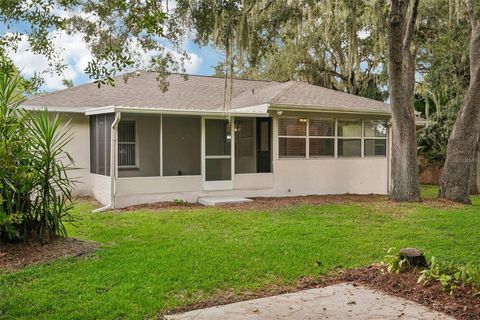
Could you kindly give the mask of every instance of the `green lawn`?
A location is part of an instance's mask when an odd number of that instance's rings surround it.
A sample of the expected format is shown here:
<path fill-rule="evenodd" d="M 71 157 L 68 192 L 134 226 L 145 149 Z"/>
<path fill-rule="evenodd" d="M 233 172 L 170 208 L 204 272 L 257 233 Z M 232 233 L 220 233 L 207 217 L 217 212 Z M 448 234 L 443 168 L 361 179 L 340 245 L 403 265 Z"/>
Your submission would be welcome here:
<path fill-rule="evenodd" d="M 303 276 L 315 276 L 337 268 L 353 268 L 379 261 L 389 247 L 414 246 L 440 258 L 480 264 L 480 197 L 475 197 L 473 206 L 444 207 L 434 204 L 390 204 L 386 202 L 367 204 L 342 204 L 315 206 L 301 205 L 274 211 L 260 211 L 240 212 L 216 208 L 154 211 L 145 210 L 91 214 L 92 204 L 78 203 L 74 213 L 79 219 L 75 226 L 69 226 L 70 236 L 97 241 L 104 244 L 93 257 L 61 259 L 49 264 L 31 267 L 12 273 L 0 273 L 0 319 L 138 319 L 154 317 L 157 312 L 206 298 L 227 289 L 237 291 L 250 290 L 270 284 L 289 284 Z M 425 197 L 435 197 L 435 187 L 423 187 Z M 322 261 L 320 268 L 315 261 Z"/>

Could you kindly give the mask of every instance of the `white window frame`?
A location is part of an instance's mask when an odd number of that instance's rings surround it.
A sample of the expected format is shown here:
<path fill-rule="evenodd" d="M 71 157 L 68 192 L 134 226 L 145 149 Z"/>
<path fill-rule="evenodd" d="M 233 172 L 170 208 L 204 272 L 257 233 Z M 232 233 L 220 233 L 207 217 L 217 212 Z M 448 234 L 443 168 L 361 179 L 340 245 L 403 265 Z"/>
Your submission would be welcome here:
<path fill-rule="evenodd" d="M 363 119 L 355 118 L 338 118 L 337 120 L 336 118 L 337 126 L 336 138 L 337 140 L 337 158 L 345 158 L 349 159 L 354 158 L 362 158 L 364 157 L 363 146 L 364 141 L 363 140 L 363 127 L 364 129 L 363 123 Z M 338 140 L 360 140 L 361 145 L 361 149 L 360 156 L 343 156 L 338 154 Z M 359 136 L 348 137 L 344 136 L 339 136 L 338 133 L 338 122 L 341 121 L 354 121 L 352 120 L 358 121 L 360 122 L 361 130 L 361 135 Z"/>
<path fill-rule="evenodd" d="M 306 122 L 305 129 L 305 135 L 303 136 L 289 135 L 282 135 L 278 134 L 278 158 L 281 159 L 309 159 L 309 143 L 308 139 L 309 121 L 308 117 L 304 116 L 283 116 L 278 118 L 278 124 L 277 129 L 279 134 L 280 130 L 280 123 L 281 119 L 298 119 L 296 120 L 303 118 L 307 120 Z M 305 139 L 305 156 L 282 156 L 280 153 L 280 140 L 281 138 L 292 139 L 290 138 Z"/>
<path fill-rule="evenodd" d="M 119 170 L 120 169 L 138 169 L 139 167 L 139 157 L 138 136 L 138 131 L 137 120 L 135 119 L 123 119 L 125 120 L 121 120 L 121 122 L 132 122 L 134 123 L 135 135 L 135 141 L 133 142 L 120 142 L 118 137 L 120 136 L 118 133 L 117 138 L 117 154 L 120 150 L 119 146 L 122 145 L 134 145 L 135 147 L 135 164 L 133 165 L 118 165 Z M 117 155 L 117 156 L 119 160 L 119 155 Z"/>
<path fill-rule="evenodd" d="M 388 144 L 389 138 L 388 123 L 388 119 L 362 118 L 340 118 L 316 116 L 301 116 L 303 115 L 293 116 L 289 115 L 287 116 L 282 116 L 277 118 L 276 125 L 277 139 L 277 153 L 276 158 L 279 160 L 290 160 L 313 159 L 330 159 L 334 158 L 336 159 L 343 158 L 347 159 L 372 158 L 388 158 Z M 280 138 L 300 138 L 305 139 L 306 145 L 305 150 L 306 152 L 305 157 L 283 156 L 280 155 Z M 306 135 L 304 136 L 280 135 L 280 123 L 281 119 L 299 119 L 303 118 L 307 119 L 306 126 Z M 310 156 L 310 139 L 334 139 L 334 156 Z M 319 120 L 334 120 L 334 136 L 311 136 L 309 131 L 310 129 L 310 119 Z M 338 152 L 339 142 L 340 139 L 347 139 L 360 140 L 361 144 L 361 152 L 359 156 L 339 156 Z M 338 121 L 351 121 L 353 120 L 359 121 L 361 126 L 361 136 L 350 137 L 338 136 L 339 128 Z M 387 130 L 385 137 L 365 137 L 365 123 L 370 121 L 383 121 Z M 386 155 L 365 155 L 365 140 L 385 140 L 386 144 Z"/>
<path fill-rule="evenodd" d="M 363 157 L 370 158 L 383 158 L 387 157 L 388 151 L 388 131 L 387 120 L 379 119 L 366 119 L 362 121 L 363 140 L 362 145 L 362 153 Z M 365 123 L 371 121 L 383 121 L 385 126 L 386 131 L 385 133 L 385 137 L 369 137 L 365 136 Z M 365 155 L 365 140 L 384 140 L 385 142 L 385 155 Z"/>
<path fill-rule="evenodd" d="M 336 147 L 336 119 L 332 117 L 331 118 L 327 117 L 311 117 L 307 118 L 307 126 L 308 130 L 307 134 L 308 152 L 308 159 L 311 158 L 315 159 L 322 158 L 334 158 L 336 155 L 335 149 Z M 334 144 L 334 148 L 333 153 L 332 155 L 314 156 L 310 155 L 310 139 L 319 140 L 333 140 Z M 332 121 L 333 123 L 333 135 L 331 136 L 320 136 L 310 135 L 310 121 L 313 120 L 325 120 Z"/>
<path fill-rule="evenodd" d="M 235 130 L 234 132 L 235 124 L 235 117 L 225 117 L 205 116 L 201 116 L 201 155 L 202 153 L 201 162 L 201 170 L 203 189 L 208 191 L 213 190 L 226 190 L 233 189 L 235 174 Z M 230 155 L 206 155 L 206 119 L 220 120 L 225 120 L 230 121 L 230 128 L 231 142 Z M 207 181 L 206 178 L 206 161 L 210 159 L 230 159 L 231 167 L 231 174 L 229 180 Z"/>

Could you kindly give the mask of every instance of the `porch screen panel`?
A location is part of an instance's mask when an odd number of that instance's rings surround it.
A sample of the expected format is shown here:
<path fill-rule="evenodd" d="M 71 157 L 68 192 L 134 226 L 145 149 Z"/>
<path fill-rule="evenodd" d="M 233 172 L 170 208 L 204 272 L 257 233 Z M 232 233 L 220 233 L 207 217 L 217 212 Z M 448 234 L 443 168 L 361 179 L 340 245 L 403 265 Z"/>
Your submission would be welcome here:
<path fill-rule="evenodd" d="M 114 120 L 114 113 L 104 114 L 90 116 L 90 172 L 92 173 L 109 176 L 110 174 L 110 158 L 111 136 L 111 126 Z"/>
<path fill-rule="evenodd" d="M 235 173 L 239 174 L 244 173 L 257 173 L 256 148 L 256 137 L 255 118 L 236 118 L 234 131 L 235 133 Z"/>
<path fill-rule="evenodd" d="M 201 117 L 163 116 L 163 126 L 162 131 L 163 139 L 163 176 L 194 175 L 201 175 Z"/>
<path fill-rule="evenodd" d="M 234 130 L 235 134 L 235 174 L 252 173 L 267 173 L 271 172 L 271 118 L 246 118 L 236 117 Z"/>

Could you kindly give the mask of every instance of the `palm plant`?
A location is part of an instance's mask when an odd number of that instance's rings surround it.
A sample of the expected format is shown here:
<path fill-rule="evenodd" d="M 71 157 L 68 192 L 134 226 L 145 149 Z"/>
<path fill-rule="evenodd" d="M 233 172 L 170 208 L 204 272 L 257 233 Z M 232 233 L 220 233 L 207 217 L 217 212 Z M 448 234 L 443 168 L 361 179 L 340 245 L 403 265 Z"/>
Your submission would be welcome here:
<path fill-rule="evenodd" d="M 14 68 L 12 64 L 5 60 L 0 58 L 0 240 L 28 240 L 47 241 L 58 235 L 65 236 L 66 232 L 64 222 L 73 220 L 69 212 L 73 205 L 71 192 L 74 181 L 68 177 L 67 171 L 73 164 L 73 160 L 64 149 L 72 137 L 67 124 L 59 115 L 50 115 L 47 111 L 27 113 L 19 107 L 24 100 L 25 82 Z"/>
<path fill-rule="evenodd" d="M 3 59 L 0 62 L 0 237 L 16 238 L 20 236 L 20 229 L 19 227 L 24 219 L 23 212 L 28 211 L 29 201 L 29 197 L 28 190 L 30 186 L 28 168 L 28 148 L 27 129 L 25 123 L 25 114 L 19 108 L 20 103 L 24 101 L 21 89 L 23 84 L 23 80 L 18 74 L 10 63 Z"/>
<path fill-rule="evenodd" d="M 63 222 L 73 220 L 69 212 L 73 205 L 71 190 L 74 182 L 68 176 L 67 172 L 73 163 L 73 159 L 63 148 L 73 139 L 69 129 L 69 120 L 65 125 L 62 118 L 58 114 L 51 116 L 46 110 L 29 116 L 28 126 L 35 143 L 31 152 L 32 159 L 32 166 L 34 177 L 33 199 L 27 222 L 31 224 L 28 228 L 38 240 L 49 239 L 57 235 L 67 236 Z"/>

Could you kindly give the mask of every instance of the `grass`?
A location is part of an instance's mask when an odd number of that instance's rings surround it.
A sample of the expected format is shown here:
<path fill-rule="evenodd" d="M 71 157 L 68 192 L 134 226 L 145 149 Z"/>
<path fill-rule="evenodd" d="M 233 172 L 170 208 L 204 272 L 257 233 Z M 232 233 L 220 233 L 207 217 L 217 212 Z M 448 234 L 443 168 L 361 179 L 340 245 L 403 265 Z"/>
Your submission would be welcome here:
<path fill-rule="evenodd" d="M 207 298 L 224 290 L 242 291 L 253 290 L 271 284 L 291 284 L 303 276 L 317 276 L 335 269 L 360 267 L 381 260 L 387 248 L 410 246 L 422 248 L 426 253 L 443 259 L 480 264 L 480 198 L 475 196 L 473 206 L 443 206 L 429 202 L 422 204 L 393 204 L 382 202 L 368 204 L 300 205 L 273 211 L 259 211 L 241 212 L 215 208 L 154 211 L 145 210 L 91 214 L 92 203 L 79 203 L 74 210 L 79 222 L 68 227 L 70 236 L 97 241 L 104 244 L 93 257 L 60 259 L 48 264 L 34 266 L 12 273 L 0 273 L 0 319 L 130 319 L 153 318 L 158 311 L 173 308 Z M 436 194 L 436 187 L 423 187 L 424 198 L 433 198 Z"/>

